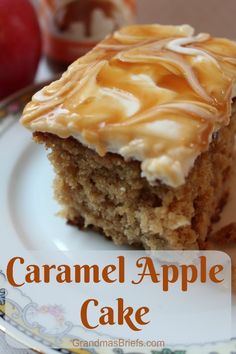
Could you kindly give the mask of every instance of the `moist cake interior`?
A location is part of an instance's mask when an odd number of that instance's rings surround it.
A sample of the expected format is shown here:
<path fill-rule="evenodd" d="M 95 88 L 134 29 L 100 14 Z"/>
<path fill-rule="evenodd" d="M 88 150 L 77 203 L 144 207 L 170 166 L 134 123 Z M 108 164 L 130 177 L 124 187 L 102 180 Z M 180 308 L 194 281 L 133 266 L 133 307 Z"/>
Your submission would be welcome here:
<path fill-rule="evenodd" d="M 229 126 L 222 128 L 214 137 L 209 150 L 201 155 L 197 160 L 184 185 L 177 188 L 172 188 L 159 183 L 152 187 L 146 180 L 140 176 L 140 162 L 134 161 L 127 162 L 117 154 L 108 153 L 105 157 L 101 157 L 93 151 L 85 147 L 73 138 L 63 139 L 51 134 L 43 133 L 34 133 L 34 140 L 38 143 L 43 143 L 51 150 L 49 158 L 55 169 L 56 175 L 54 185 L 56 198 L 63 207 L 61 214 L 72 224 L 82 228 L 93 227 L 112 239 L 117 244 L 127 244 L 134 245 L 148 249 L 196 249 L 203 247 L 212 221 L 217 218 L 227 198 L 230 173 L 233 161 L 234 141 L 236 130 L 236 113 L 234 113 Z"/>

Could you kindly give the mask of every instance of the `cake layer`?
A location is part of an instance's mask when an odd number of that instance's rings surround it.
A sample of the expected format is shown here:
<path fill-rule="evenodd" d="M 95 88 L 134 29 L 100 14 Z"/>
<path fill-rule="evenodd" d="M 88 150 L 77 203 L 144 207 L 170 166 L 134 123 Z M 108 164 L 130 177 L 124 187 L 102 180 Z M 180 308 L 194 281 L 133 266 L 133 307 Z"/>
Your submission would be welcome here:
<path fill-rule="evenodd" d="M 92 227 L 102 232 L 116 243 L 142 246 L 147 249 L 195 249 L 203 247 L 212 221 L 218 217 L 227 197 L 229 180 L 234 152 L 234 139 L 236 131 L 236 112 L 234 114 L 229 125 L 220 129 L 214 136 L 208 150 L 199 156 L 184 185 L 176 188 L 159 184 L 152 187 L 146 179 L 140 176 L 141 164 L 137 161 L 125 161 L 120 155 L 109 153 L 102 157 L 90 149 L 85 147 L 72 137 L 65 139 L 46 133 L 34 133 L 35 142 L 42 143 L 51 150 L 49 157 L 55 169 L 56 177 L 54 186 L 56 198 L 63 207 L 62 214 L 69 222 L 80 227 Z"/>
<path fill-rule="evenodd" d="M 102 157 L 108 152 L 116 153 L 128 160 L 137 160 L 142 162 L 140 172 L 152 185 L 157 179 L 169 186 L 176 187 L 183 185 L 192 168 L 197 157 L 209 148 L 214 133 L 224 126 L 228 125 L 231 112 L 231 100 L 235 95 L 236 63 L 236 44 L 232 41 L 219 38 L 213 38 L 207 34 L 201 34 L 194 36 L 193 29 L 189 26 L 140 25 L 123 28 L 104 40 L 92 51 L 72 64 L 62 78 L 37 93 L 26 107 L 21 122 L 32 131 L 47 132 L 62 138 L 73 137 L 86 146 L 96 151 Z"/>

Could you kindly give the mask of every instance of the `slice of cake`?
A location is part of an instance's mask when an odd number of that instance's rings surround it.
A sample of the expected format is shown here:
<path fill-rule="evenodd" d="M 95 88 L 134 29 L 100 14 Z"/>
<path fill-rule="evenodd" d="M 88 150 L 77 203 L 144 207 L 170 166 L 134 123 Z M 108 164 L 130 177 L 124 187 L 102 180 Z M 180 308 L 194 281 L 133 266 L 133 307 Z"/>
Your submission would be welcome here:
<path fill-rule="evenodd" d="M 149 249 L 195 249 L 203 246 L 213 219 L 218 216 L 226 198 L 233 157 L 236 122 L 236 110 L 233 105 L 233 99 L 236 95 L 236 42 L 214 37 L 204 33 L 196 35 L 190 26 L 139 25 L 123 28 L 104 40 L 89 53 L 72 64 L 62 78 L 38 92 L 25 108 L 21 123 L 32 131 L 35 142 L 44 144 L 50 151 L 49 158 L 55 168 L 56 176 L 54 187 L 56 198 L 63 207 L 62 214 L 71 224 L 84 228 L 93 227 L 112 239 L 117 244 L 133 244 Z"/>

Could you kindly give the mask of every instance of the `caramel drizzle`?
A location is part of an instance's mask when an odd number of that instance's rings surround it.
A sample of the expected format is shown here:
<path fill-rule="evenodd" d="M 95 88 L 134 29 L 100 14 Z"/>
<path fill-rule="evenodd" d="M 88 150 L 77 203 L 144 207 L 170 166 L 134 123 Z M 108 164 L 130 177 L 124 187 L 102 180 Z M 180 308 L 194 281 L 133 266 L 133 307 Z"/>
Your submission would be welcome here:
<path fill-rule="evenodd" d="M 35 95 L 24 111 L 22 123 L 30 129 L 54 133 L 62 137 L 76 136 L 103 155 L 108 151 L 119 152 L 120 147 L 129 145 L 136 141 L 142 141 L 140 160 L 169 156 L 182 165 L 186 163 L 184 149 L 188 152 L 188 159 L 192 156 L 193 161 L 203 151 L 208 148 L 213 132 L 230 121 L 232 91 L 236 77 L 236 46 L 234 42 L 211 37 L 207 34 L 200 34 L 194 37 L 192 28 L 188 26 L 177 27 L 152 25 L 148 26 L 133 26 L 122 29 L 103 41 L 92 51 L 71 65 L 61 79 L 53 83 Z M 129 157 L 138 158 L 135 153 Z M 173 130 L 171 135 L 169 129 Z"/>

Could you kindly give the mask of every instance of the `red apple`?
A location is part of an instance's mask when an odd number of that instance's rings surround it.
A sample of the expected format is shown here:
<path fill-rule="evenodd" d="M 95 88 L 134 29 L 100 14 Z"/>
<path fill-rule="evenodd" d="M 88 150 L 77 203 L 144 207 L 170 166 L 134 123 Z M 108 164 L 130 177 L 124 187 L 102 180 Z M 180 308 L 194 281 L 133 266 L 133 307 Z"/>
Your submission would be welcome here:
<path fill-rule="evenodd" d="M 0 99 L 29 84 L 33 81 L 39 62 L 41 51 L 41 39 L 39 26 L 36 14 L 33 6 L 29 0 L 0 0 Z"/>

